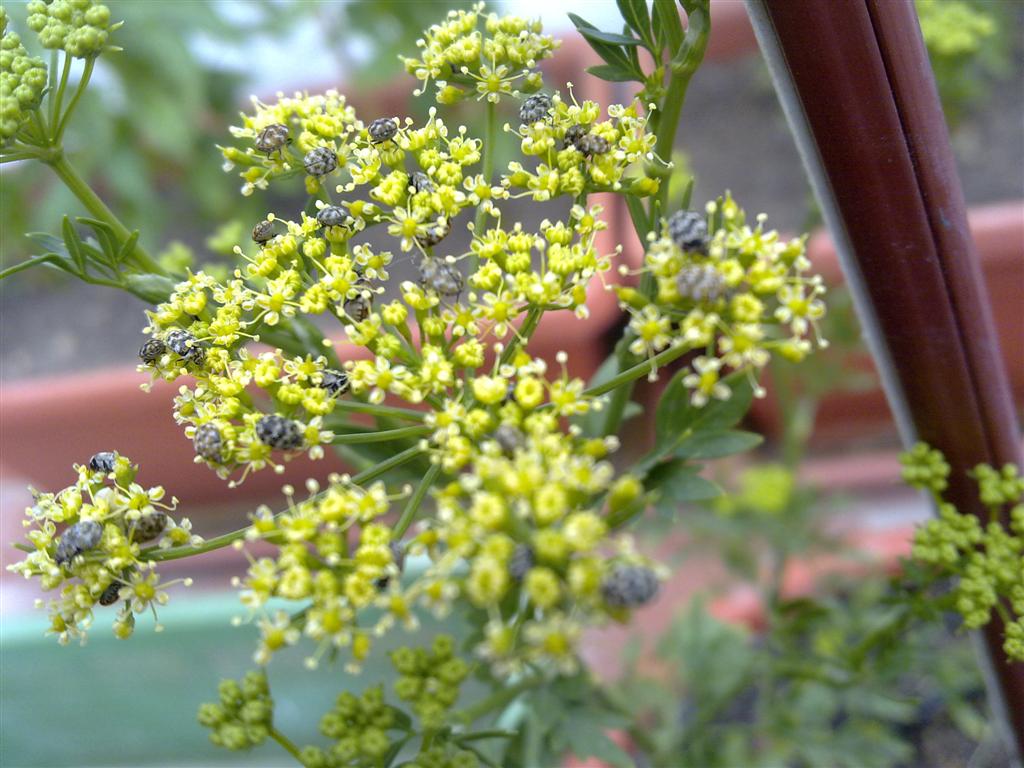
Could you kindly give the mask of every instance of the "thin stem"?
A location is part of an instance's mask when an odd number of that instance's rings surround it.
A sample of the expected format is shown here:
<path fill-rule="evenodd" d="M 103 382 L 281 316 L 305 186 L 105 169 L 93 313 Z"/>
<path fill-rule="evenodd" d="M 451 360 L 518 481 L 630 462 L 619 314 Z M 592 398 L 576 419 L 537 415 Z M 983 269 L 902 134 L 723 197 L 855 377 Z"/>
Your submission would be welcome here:
<path fill-rule="evenodd" d="M 490 185 L 493 181 L 494 149 L 497 142 L 497 121 L 496 104 L 488 100 L 486 110 L 485 141 L 483 148 L 482 174 L 486 183 Z M 482 206 L 477 209 L 474 226 L 474 233 L 479 236 L 486 222 L 487 212 Z M 471 258 L 471 272 L 476 270 L 478 259 L 475 253 Z"/>
<path fill-rule="evenodd" d="M 617 390 L 625 384 L 629 384 L 660 366 L 671 362 L 692 349 L 686 344 L 680 344 L 676 346 L 672 346 L 634 366 L 620 373 L 602 384 L 590 388 L 582 392 L 584 396 L 594 397 L 599 396 L 613 390 Z"/>
<path fill-rule="evenodd" d="M 62 138 L 70 119 L 87 87 L 93 71 L 96 59 L 90 58 L 86 62 L 75 92 L 64 114 L 59 117 L 59 121 L 54 134 L 54 145 L 60 145 Z"/>
<path fill-rule="evenodd" d="M 420 437 L 430 433 L 431 428 L 427 426 L 412 426 L 397 429 L 369 432 L 344 434 L 335 436 L 331 442 L 336 445 L 347 445 L 372 443 L 403 439 L 410 437 Z"/>
<path fill-rule="evenodd" d="M 45 254 L 43 255 L 34 257 L 4 270 L 0 271 L 0 281 L 14 274 L 37 265 L 53 260 L 52 254 Z"/>
<path fill-rule="evenodd" d="M 140 552 L 139 559 L 156 562 L 169 561 L 202 554 L 226 547 L 245 537 L 251 526 L 247 526 L 207 540 L 196 546 L 182 546 L 163 549 L 154 548 Z M 418 456 L 423 450 L 418 446 L 414 446 L 371 468 L 351 477 L 350 482 L 355 485 L 361 485 Z M 262 538 L 273 542 L 273 534 Z"/>
<path fill-rule="evenodd" d="M 456 715 L 461 722 L 468 724 L 474 722 L 484 715 L 496 710 L 504 708 L 523 692 L 539 686 L 546 681 L 541 675 L 524 679 L 513 685 L 502 688 L 489 696 L 464 710 Z"/>
<path fill-rule="evenodd" d="M 421 480 L 415 491 L 403 510 L 402 514 L 393 529 L 392 539 L 397 541 L 402 537 L 414 520 L 425 496 L 434 483 L 440 471 L 440 464 L 432 464 Z"/>
<path fill-rule="evenodd" d="M 51 94 L 50 103 L 50 124 L 55 127 L 59 128 L 59 121 L 65 92 L 70 74 L 72 57 L 65 53 L 62 69 L 58 86 L 55 93 Z M 59 143 L 59 136 L 54 136 L 55 143 Z"/>
<path fill-rule="evenodd" d="M 503 350 L 500 358 L 499 365 L 504 365 L 511 361 L 516 352 L 521 345 L 524 346 L 529 341 L 540 322 L 543 312 L 539 307 L 531 307 L 528 311 L 526 318 L 518 332 Z"/>
<path fill-rule="evenodd" d="M 292 741 L 273 726 L 269 727 L 269 735 L 284 749 L 302 765 L 303 763 L 299 749 Z"/>
<path fill-rule="evenodd" d="M 335 412 L 346 412 L 361 413 L 382 418 L 394 418 L 412 421 L 423 421 L 426 414 L 416 410 L 370 403 L 352 400 L 338 400 L 335 404 Z"/>
<path fill-rule="evenodd" d="M 354 484 L 360 485 L 375 479 L 395 468 L 419 456 L 425 450 L 418 445 L 415 445 L 395 455 L 389 459 L 371 468 L 351 477 L 350 481 Z"/>
<path fill-rule="evenodd" d="M 118 239 L 125 243 L 132 234 L 117 217 L 95 193 L 69 162 L 62 152 L 53 159 L 46 160 L 65 185 L 80 201 L 93 216 L 109 225 Z M 152 259 L 140 244 L 136 243 L 132 253 L 134 260 L 143 271 L 163 276 L 167 273 Z"/>

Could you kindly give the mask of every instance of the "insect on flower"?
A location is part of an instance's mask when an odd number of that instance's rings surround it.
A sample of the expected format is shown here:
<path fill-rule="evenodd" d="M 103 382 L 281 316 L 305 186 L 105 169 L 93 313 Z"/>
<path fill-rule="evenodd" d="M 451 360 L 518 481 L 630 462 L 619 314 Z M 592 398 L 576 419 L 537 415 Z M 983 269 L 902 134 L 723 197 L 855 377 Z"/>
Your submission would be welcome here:
<path fill-rule="evenodd" d="M 318 211 L 316 218 L 318 224 L 322 227 L 346 226 L 347 215 L 344 209 L 338 206 L 326 206 Z"/>
<path fill-rule="evenodd" d="M 303 437 L 298 424 L 294 421 L 276 414 L 269 414 L 260 418 L 256 426 L 256 433 L 259 440 L 266 445 L 279 450 L 292 450 L 301 447 L 303 443 Z"/>
<path fill-rule="evenodd" d="M 140 348 L 138 353 L 141 360 L 147 364 L 153 364 L 165 353 L 167 348 L 163 341 L 159 339 L 152 338 L 145 341 Z"/>
<path fill-rule="evenodd" d="M 82 520 L 69 527 L 60 538 L 56 550 L 55 561 L 60 565 L 68 564 L 77 556 L 95 547 L 102 537 L 103 529 L 99 523 L 93 520 Z"/>
<path fill-rule="evenodd" d="M 709 241 L 708 227 L 704 215 L 695 211 L 681 210 L 672 214 L 666 223 L 669 236 L 681 250 L 707 254 Z"/>
<path fill-rule="evenodd" d="M 275 151 L 279 152 L 287 145 L 291 143 L 287 126 L 279 123 L 275 123 L 267 126 L 260 131 L 254 142 L 255 147 L 258 151 L 263 152 L 269 155 Z"/>
<path fill-rule="evenodd" d="M 167 526 L 168 517 L 163 511 L 154 511 L 142 515 L 130 528 L 133 540 L 140 543 L 151 541 L 159 536 Z"/>
<path fill-rule="evenodd" d="M 321 376 L 320 386 L 332 396 L 337 397 L 348 391 L 350 383 L 347 373 L 341 371 L 331 370 L 324 370 Z"/>
<path fill-rule="evenodd" d="M 452 265 L 441 259 L 433 258 L 424 258 L 419 265 L 419 270 L 423 287 L 436 291 L 438 295 L 448 298 L 457 296 L 461 293 L 463 286 L 463 278 L 460 272 Z"/>
<path fill-rule="evenodd" d="M 613 570 L 601 584 L 601 594 L 606 604 L 614 608 L 632 608 L 649 602 L 657 593 L 659 584 L 656 574 L 649 568 L 641 566 L 625 565 L 620 565 Z"/>
<path fill-rule="evenodd" d="M 392 117 L 388 118 L 379 118 L 373 121 L 369 126 L 367 130 L 369 136 L 372 143 L 379 144 L 387 141 L 391 139 L 396 135 L 398 128 L 398 122 L 397 118 Z"/>
<path fill-rule="evenodd" d="M 263 220 L 256 224 L 252 230 L 252 237 L 253 241 L 261 245 L 270 241 L 274 236 L 274 221 L 268 220 Z"/>
<path fill-rule="evenodd" d="M 315 148 L 304 155 L 303 163 L 307 174 L 316 177 L 322 177 L 334 171 L 337 167 L 337 156 L 334 151 L 326 147 L 321 146 Z"/>
<path fill-rule="evenodd" d="M 88 466 L 91 471 L 100 471 L 107 473 L 113 471 L 117 456 L 115 452 L 103 451 L 95 454 L 89 459 Z"/>
<path fill-rule="evenodd" d="M 205 423 L 198 427 L 193 438 L 193 443 L 196 454 L 203 458 L 216 463 L 222 463 L 222 449 L 223 443 L 221 433 L 214 423 Z"/>

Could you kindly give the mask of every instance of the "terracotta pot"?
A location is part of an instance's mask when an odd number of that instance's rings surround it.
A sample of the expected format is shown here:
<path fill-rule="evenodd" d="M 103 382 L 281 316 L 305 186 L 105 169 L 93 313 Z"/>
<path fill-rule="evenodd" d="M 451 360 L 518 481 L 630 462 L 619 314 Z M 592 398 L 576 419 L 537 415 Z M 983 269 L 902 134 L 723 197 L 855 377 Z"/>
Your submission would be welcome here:
<path fill-rule="evenodd" d="M 1024 269 L 1024 201 L 1010 201 L 972 208 L 967 215 L 981 261 L 981 265 L 999 337 L 1002 354 L 1016 403 L 1024 409 Z M 858 441 L 892 440 L 895 430 L 884 394 L 877 386 L 865 391 L 831 393 L 821 401 L 815 425 L 814 440 L 820 445 Z M 843 279 L 833 241 L 826 230 L 818 230 L 809 240 L 808 253 L 816 268 L 830 285 L 840 285 Z M 752 414 L 758 429 L 774 437 L 781 433 L 781 416 L 769 379 L 766 383 L 768 397 L 755 403 Z M 852 360 L 852 365 L 862 371 L 874 373 L 874 366 L 869 354 L 865 352 Z"/>

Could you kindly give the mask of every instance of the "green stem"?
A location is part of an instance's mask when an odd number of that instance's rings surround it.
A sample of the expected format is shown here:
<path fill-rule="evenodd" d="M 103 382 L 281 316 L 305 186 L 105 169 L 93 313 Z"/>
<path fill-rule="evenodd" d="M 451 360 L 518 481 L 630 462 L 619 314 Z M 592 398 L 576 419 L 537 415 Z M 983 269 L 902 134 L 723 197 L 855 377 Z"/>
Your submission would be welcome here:
<path fill-rule="evenodd" d="M 499 362 L 499 366 L 504 365 L 511 361 L 516 352 L 520 346 L 524 346 L 528 343 L 539 323 L 543 314 L 543 310 L 538 307 L 531 307 L 528 311 L 524 321 L 518 332 L 503 350 Z"/>
<path fill-rule="evenodd" d="M 590 388 L 584 391 L 583 395 L 593 397 L 599 396 L 613 390 L 619 391 L 620 387 L 624 389 L 623 385 L 630 384 L 642 376 L 646 375 L 659 366 L 668 364 L 692 349 L 683 343 L 677 346 L 672 346 L 630 368 L 601 384 Z"/>
<path fill-rule="evenodd" d="M 64 96 L 70 74 L 72 57 L 65 53 L 59 83 L 55 93 L 51 93 L 50 104 L 50 124 L 56 128 L 59 128 L 59 123 Z M 59 142 L 59 137 L 54 136 L 55 143 Z"/>
<path fill-rule="evenodd" d="M 174 547 L 167 549 L 154 548 L 142 551 L 139 556 L 140 560 L 159 562 L 180 559 L 209 552 L 228 546 L 245 537 L 246 533 L 250 530 L 250 525 L 246 527 L 229 532 L 205 541 L 200 545 Z M 351 477 L 350 482 L 355 485 L 360 485 L 375 479 L 396 467 L 418 456 L 423 450 L 418 446 L 414 446 L 371 468 Z M 273 536 L 262 538 L 273 542 Z"/>
<path fill-rule="evenodd" d="M 132 234 L 95 193 L 68 161 L 61 151 L 55 157 L 46 160 L 57 175 L 93 216 L 109 225 L 120 242 L 126 242 Z M 135 244 L 132 255 L 136 263 L 143 271 L 160 275 L 166 275 L 165 271 L 148 255 L 141 245 Z"/>
<path fill-rule="evenodd" d="M 91 58 L 86 60 L 81 77 L 79 81 L 74 94 L 64 114 L 59 116 L 59 121 L 54 134 L 54 144 L 59 146 L 70 119 L 87 87 L 89 83 L 95 64 L 95 59 Z"/>
<path fill-rule="evenodd" d="M 425 426 L 412 426 L 397 429 L 358 433 L 353 433 L 335 436 L 331 442 L 336 445 L 366 444 L 415 437 L 425 436 L 431 432 L 431 427 Z"/>
<path fill-rule="evenodd" d="M 470 724 L 492 711 L 504 708 L 523 692 L 539 686 L 546 681 L 541 675 L 524 679 L 513 685 L 502 688 L 484 699 L 456 714 L 457 719 L 464 723 Z"/>
<path fill-rule="evenodd" d="M 434 483 L 440 471 L 440 464 L 432 464 L 421 480 L 414 493 L 406 505 L 392 532 L 392 539 L 397 541 L 402 537 L 414 520 L 425 496 Z"/>
<path fill-rule="evenodd" d="M 273 726 L 269 727 L 269 735 L 284 749 L 302 765 L 304 764 L 301 758 L 301 754 L 299 749 L 292 741 Z"/>
<path fill-rule="evenodd" d="M 489 186 L 493 182 L 494 150 L 497 141 L 497 121 L 496 104 L 488 100 L 486 110 L 485 141 L 483 148 L 482 175 Z M 487 215 L 483 207 L 478 207 L 475 218 L 474 231 L 479 237 L 485 224 Z M 474 272 L 478 265 L 478 257 L 474 254 L 471 258 L 470 269 Z"/>
<path fill-rule="evenodd" d="M 338 400 L 335 404 L 335 412 L 346 412 L 361 413 L 383 418 L 394 418 L 412 421 L 424 421 L 425 413 L 416 410 L 382 405 L 352 400 Z"/>

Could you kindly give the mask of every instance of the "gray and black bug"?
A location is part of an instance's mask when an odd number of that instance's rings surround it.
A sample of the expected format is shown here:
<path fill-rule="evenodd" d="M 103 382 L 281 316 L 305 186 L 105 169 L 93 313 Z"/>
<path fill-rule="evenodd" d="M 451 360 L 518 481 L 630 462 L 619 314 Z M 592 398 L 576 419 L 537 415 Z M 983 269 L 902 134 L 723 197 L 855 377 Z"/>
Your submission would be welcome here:
<path fill-rule="evenodd" d="M 202 367 L 206 357 L 205 350 L 191 333 L 180 329 L 176 329 L 169 332 L 165 338 L 165 345 L 185 361 L 194 363 L 197 367 Z"/>
<path fill-rule="evenodd" d="M 714 301 L 726 295 L 728 290 L 724 275 L 711 265 L 689 265 L 682 268 L 676 279 L 676 284 L 678 292 L 681 297 L 695 301 Z"/>
<path fill-rule="evenodd" d="M 393 541 L 388 544 L 392 555 L 392 559 L 397 568 L 400 575 L 404 569 L 405 553 L 403 547 L 399 542 Z M 375 585 L 379 591 L 386 588 L 390 582 L 391 574 L 387 574 L 375 580 Z"/>
<path fill-rule="evenodd" d="M 494 432 L 492 436 L 506 455 L 512 455 L 517 449 L 522 448 L 525 444 L 525 437 L 522 431 L 513 425 L 507 424 L 501 424 Z"/>
<path fill-rule="evenodd" d="M 610 148 L 609 142 L 603 137 L 592 133 L 588 133 L 580 137 L 576 142 L 576 147 L 585 157 L 591 157 L 595 155 L 604 154 L 608 152 Z"/>
<path fill-rule="evenodd" d="M 260 418 L 256 426 L 256 433 L 259 440 L 272 448 L 282 450 L 292 450 L 302 447 L 304 440 L 301 430 L 297 422 L 276 414 L 268 414 Z"/>
<path fill-rule="evenodd" d="M 155 509 L 154 511 L 143 514 L 132 524 L 132 541 L 140 543 L 147 542 L 156 538 L 166 529 L 168 521 L 168 516 L 163 512 Z"/>
<path fill-rule="evenodd" d="M 197 427 L 193 439 L 194 450 L 198 456 L 215 463 L 222 463 L 223 440 L 219 429 L 215 424 L 208 422 Z"/>
<path fill-rule="evenodd" d="M 535 564 L 535 555 L 531 547 L 525 544 L 521 543 L 516 545 L 508 562 L 508 571 L 510 576 L 517 581 L 521 580 Z"/>
<path fill-rule="evenodd" d="M 321 227 L 336 227 L 345 226 L 348 217 L 344 209 L 339 206 L 328 205 L 320 209 L 317 214 L 316 219 L 318 223 Z"/>
<path fill-rule="evenodd" d="M 317 177 L 322 177 L 333 171 L 337 168 L 337 156 L 333 150 L 326 147 L 321 146 L 313 149 L 306 153 L 303 160 L 304 167 L 307 174 Z"/>
<path fill-rule="evenodd" d="M 430 179 L 427 174 L 421 171 L 416 171 L 411 174 L 409 182 L 409 186 L 413 189 L 414 193 L 427 192 L 434 192 L 434 187 Z"/>
<path fill-rule="evenodd" d="M 108 606 L 112 605 L 118 601 L 121 588 L 126 585 L 121 581 L 116 579 L 104 589 L 98 599 L 98 603 L 102 606 Z"/>
<path fill-rule="evenodd" d="M 681 210 L 672 214 L 666 222 L 667 232 L 674 243 L 683 250 L 707 254 L 709 246 L 709 234 L 705 216 L 699 212 L 686 210 Z"/>
<path fill-rule="evenodd" d="M 274 235 L 275 222 L 270 220 L 264 220 L 257 223 L 252 230 L 252 239 L 261 246 L 273 239 Z"/>
<path fill-rule="evenodd" d="M 145 363 L 151 365 L 157 362 L 165 353 L 167 348 L 162 340 L 154 338 L 145 341 L 139 350 L 139 358 Z"/>
<path fill-rule="evenodd" d="M 606 576 L 601 585 L 601 592 L 605 603 L 609 606 L 615 608 L 632 608 L 649 602 L 657 593 L 659 584 L 656 574 L 649 568 L 636 565 L 618 565 L 611 573 Z"/>
<path fill-rule="evenodd" d="M 424 232 L 416 237 L 417 243 L 423 248 L 427 248 L 432 247 L 440 243 L 449 233 L 451 228 L 447 221 L 442 221 L 428 226 Z"/>
<path fill-rule="evenodd" d="M 321 377 L 320 387 L 327 391 L 332 397 L 337 397 L 346 393 L 349 389 L 350 383 L 347 373 L 340 371 L 328 369 L 322 372 Z"/>
<path fill-rule="evenodd" d="M 371 122 L 367 130 L 369 136 L 372 143 L 379 144 L 387 141 L 393 138 L 396 134 L 398 130 L 398 120 L 393 116 L 388 118 L 379 118 Z"/>
<path fill-rule="evenodd" d="M 91 520 L 82 520 L 70 526 L 63 534 L 57 544 L 55 558 L 56 564 L 63 565 L 69 563 L 77 556 L 95 547 L 100 541 L 104 529 L 98 522 Z"/>
<path fill-rule="evenodd" d="M 356 296 L 352 298 L 346 299 L 343 305 L 344 314 L 357 323 L 364 321 L 369 316 L 372 309 L 372 292 L 367 281 L 360 279 L 355 286 L 358 292 Z"/>
<path fill-rule="evenodd" d="M 418 267 L 421 277 L 421 285 L 426 289 L 435 291 L 439 296 L 446 298 L 456 297 L 461 293 L 464 283 L 462 274 L 452 265 L 448 263 L 443 259 L 433 258 L 423 258 Z"/>
<path fill-rule="evenodd" d="M 589 134 L 589 128 L 581 124 L 577 124 L 568 128 L 565 133 L 563 143 L 563 148 L 574 147 L 578 149 L 580 140 L 585 136 Z"/>
<path fill-rule="evenodd" d="M 522 124 L 532 124 L 546 119 L 549 115 L 552 105 L 551 99 L 547 94 L 539 93 L 528 97 L 521 105 L 519 114 Z"/>
<path fill-rule="evenodd" d="M 113 472 L 117 457 L 116 452 L 104 451 L 95 454 L 88 460 L 88 468 L 92 471 L 108 473 Z"/>
<path fill-rule="evenodd" d="M 254 141 L 254 145 L 257 150 L 268 155 L 276 151 L 280 151 L 285 146 L 291 142 L 289 135 L 289 130 L 287 126 L 283 124 L 276 123 L 267 126 L 260 131 Z"/>

